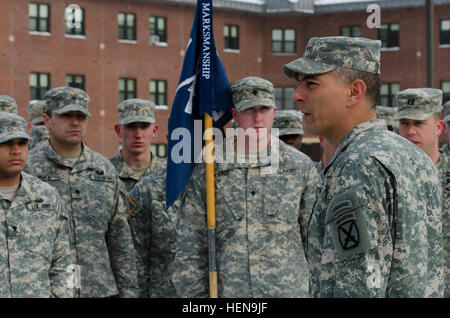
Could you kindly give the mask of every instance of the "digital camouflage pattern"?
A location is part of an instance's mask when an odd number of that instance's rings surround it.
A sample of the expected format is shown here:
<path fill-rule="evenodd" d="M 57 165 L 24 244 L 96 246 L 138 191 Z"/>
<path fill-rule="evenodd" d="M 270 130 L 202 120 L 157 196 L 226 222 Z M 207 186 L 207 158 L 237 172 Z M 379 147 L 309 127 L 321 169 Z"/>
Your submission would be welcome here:
<path fill-rule="evenodd" d="M 215 177 L 216 247 L 219 297 L 308 297 L 308 284 L 309 272 L 304 249 L 306 242 L 306 231 L 318 185 L 318 175 L 313 163 L 307 156 L 272 136 L 270 141 L 279 143 L 279 149 L 273 146 L 269 156 L 279 156 L 279 169 L 271 166 L 270 160 L 260 159 L 251 163 L 238 163 L 235 154 L 234 163 L 215 163 L 214 171 Z M 177 224 L 177 249 L 172 280 L 180 297 L 208 297 L 208 249 L 206 216 L 205 165 L 197 165 L 194 169 L 179 211 L 179 218 Z"/>
<path fill-rule="evenodd" d="M 279 136 L 292 135 L 303 135 L 304 133 L 302 126 L 302 112 L 295 110 L 278 110 L 276 111 L 273 123 L 273 128 L 279 128 Z"/>
<path fill-rule="evenodd" d="M 155 107 L 154 103 L 148 100 L 140 99 L 129 99 L 125 100 L 118 104 L 118 121 L 119 125 L 125 125 L 136 122 L 150 123 L 152 124 L 156 122 L 155 117 Z"/>
<path fill-rule="evenodd" d="M 324 171 L 324 181 L 315 204 L 308 228 L 308 242 L 307 253 L 311 271 L 311 296 L 316 297 L 438 297 L 443 295 L 443 260 L 441 215 L 442 193 L 437 170 L 428 156 L 416 146 L 405 139 L 387 130 L 385 123 L 379 120 L 374 120 L 357 125 L 344 137 L 329 164 Z"/>
<path fill-rule="evenodd" d="M 69 289 L 66 281 L 69 277 L 69 273 L 65 271 L 72 262 L 72 253 L 69 243 L 69 221 L 67 213 L 63 206 L 56 190 L 44 182 L 25 173 L 22 173 L 20 186 L 12 202 L 6 199 L 0 194 L 0 246 L 2 246 L 0 253 L 0 298 L 21 297 L 31 298 L 50 297 L 73 297 L 74 289 Z"/>
<path fill-rule="evenodd" d="M 276 108 L 275 101 L 273 84 L 267 80 L 257 77 L 246 77 L 236 82 L 231 86 L 233 102 L 233 106 L 238 112 L 257 106 L 266 106 Z"/>
<path fill-rule="evenodd" d="M 31 128 L 30 133 L 31 137 L 33 141 L 30 143 L 29 148 L 30 150 L 34 148 L 43 142 L 49 139 L 49 132 L 46 126 L 35 126 Z"/>
<path fill-rule="evenodd" d="M 396 99 L 398 107 L 397 111 L 394 117 L 397 120 L 406 118 L 416 120 L 425 120 L 431 117 L 435 113 L 440 113 L 442 109 L 442 103 L 443 93 L 441 89 L 427 88 L 411 88 L 409 89 L 403 90 L 396 93 Z"/>
<path fill-rule="evenodd" d="M 46 109 L 54 113 L 59 115 L 70 112 L 78 111 L 84 113 L 86 116 L 91 117 L 91 115 L 88 110 L 88 104 L 90 99 L 87 93 L 80 89 L 71 87 L 59 87 L 50 90 L 46 92 L 44 97 L 46 102 Z"/>
<path fill-rule="evenodd" d="M 309 40 L 303 56 L 283 66 L 284 73 L 289 77 L 297 79 L 298 74 L 306 74 L 310 75 L 321 74 L 332 71 L 339 67 L 343 67 L 376 74 L 380 74 L 380 53 L 381 41 L 377 40 L 372 40 L 364 38 L 339 36 L 335 37 L 314 37 Z"/>
<path fill-rule="evenodd" d="M 46 104 L 45 100 L 33 100 L 26 108 L 28 116 L 30 122 L 35 125 L 41 123 L 43 123 L 43 114 L 45 113 L 46 109 Z"/>
<path fill-rule="evenodd" d="M 441 152 L 441 156 L 436 164 L 440 177 L 442 189 L 443 196 L 442 217 L 443 238 L 444 258 L 444 277 L 445 283 L 444 290 L 444 297 L 449 299 L 450 295 L 450 156 L 448 151 Z"/>
<path fill-rule="evenodd" d="M 31 137 L 27 133 L 27 124 L 24 118 L 16 114 L 7 112 L 0 112 L 0 144 L 10 140 L 18 138 L 28 139 L 31 140 Z"/>
<path fill-rule="evenodd" d="M 48 141 L 30 151 L 27 167 L 27 172 L 52 185 L 57 189 L 70 215 L 74 230 L 72 241 L 76 248 L 76 255 L 77 263 L 81 268 L 81 280 L 80 297 L 106 297 L 116 295 L 123 297 L 134 297 L 138 296 L 137 273 L 135 263 L 135 254 L 130 231 L 127 221 L 127 210 L 125 190 L 119 181 L 116 171 L 109 161 L 83 144 L 81 156 L 73 165 L 55 152 Z"/>
<path fill-rule="evenodd" d="M 16 114 L 18 113 L 18 109 L 16 101 L 11 97 L 6 95 L 0 95 L 0 112 L 7 112 Z"/>
<path fill-rule="evenodd" d="M 129 195 L 129 222 L 137 257 L 138 278 L 140 290 L 140 297 L 150 297 L 154 298 L 169 297 L 177 297 L 176 290 L 171 281 L 172 273 L 172 265 L 175 258 L 176 246 L 176 228 L 178 211 L 181 200 L 177 199 L 167 211 L 165 207 L 166 201 L 165 188 L 166 190 L 166 168 L 155 172 L 147 176 L 137 183 Z"/>
<path fill-rule="evenodd" d="M 144 173 L 141 177 L 136 175 L 132 168 L 131 169 L 123 159 L 121 152 L 120 152 L 109 158 L 110 161 L 115 167 L 120 179 L 124 185 L 128 194 L 131 191 L 133 187 L 140 179 L 149 174 L 155 171 L 166 168 L 167 163 L 166 159 L 163 159 L 151 154 L 151 162 Z"/>
<path fill-rule="evenodd" d="M 443 104 L 444 114 L 444 122 L 449 122 L 450 120 L 450 101 L 447 101 L 447 102 Z"/>
<path fill-rule="evenodd" d="M 385 120 L 388 126 L 392 126 L 394 128 L 398 128 L 399 124 L 397 120 L 394 120 L 394 116 L 397 110 L 397 107 L 381 106 L 377 106 L 375 107 L 376 115 L 377 119 L 381 119 Z"/>

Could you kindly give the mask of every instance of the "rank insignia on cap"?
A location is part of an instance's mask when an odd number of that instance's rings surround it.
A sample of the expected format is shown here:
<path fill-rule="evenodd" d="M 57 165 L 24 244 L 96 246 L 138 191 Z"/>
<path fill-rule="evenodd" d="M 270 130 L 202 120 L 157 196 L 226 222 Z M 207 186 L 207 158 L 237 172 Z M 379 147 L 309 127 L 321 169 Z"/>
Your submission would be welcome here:
<path fill-rule="evenodd" d="M 128 197 L 128 198 L 129 214 L 131 215 L 136 209 L 137 207 L 135 203 L 129 198 L 131 197 Z"/>

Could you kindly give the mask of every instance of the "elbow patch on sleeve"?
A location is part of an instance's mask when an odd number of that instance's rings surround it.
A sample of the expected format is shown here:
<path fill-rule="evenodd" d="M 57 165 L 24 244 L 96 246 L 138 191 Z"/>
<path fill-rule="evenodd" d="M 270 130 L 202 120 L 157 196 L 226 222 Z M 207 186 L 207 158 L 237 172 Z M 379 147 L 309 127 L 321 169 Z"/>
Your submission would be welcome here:
<path fill-rule="evenodd" d="M 348 190 L 334 197 L 328 206 L 326 216 L 326 221 L 327 227 L 330 232 L 334 247 L 339 261 L 343 261 L 352 256 L 366 251 L 371 248 L 367 224 L 365 218 L 363 211 L 367 208 L 367 204 L 363 199 L 359 198 L 357 189 L 348 189 Z"/>

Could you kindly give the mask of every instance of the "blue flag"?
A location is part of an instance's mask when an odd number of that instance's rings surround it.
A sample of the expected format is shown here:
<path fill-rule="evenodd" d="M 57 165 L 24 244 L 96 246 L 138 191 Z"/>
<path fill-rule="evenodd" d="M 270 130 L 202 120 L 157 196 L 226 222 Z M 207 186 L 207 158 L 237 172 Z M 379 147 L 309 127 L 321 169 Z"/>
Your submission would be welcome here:
<path fill-rule="evenodd" d="M 195 162 L 197 162 L 203 146 L 203 124 L 204 113 L 208 113 L 213 119 L 213 126 L 221 129 L 230 121 L 232 101 L 231 96 L 231 88 L 224 67 L 217 54 L 213 33 L 213 9 L 212 0 L 198 0 L 194 19 L 179 81 L 169 120 L 168 133 L 169 137 L 168 148 L 166 193 L 166 207 L 170 207 L 173 203 L 184 190 L 190 178 Z"/>

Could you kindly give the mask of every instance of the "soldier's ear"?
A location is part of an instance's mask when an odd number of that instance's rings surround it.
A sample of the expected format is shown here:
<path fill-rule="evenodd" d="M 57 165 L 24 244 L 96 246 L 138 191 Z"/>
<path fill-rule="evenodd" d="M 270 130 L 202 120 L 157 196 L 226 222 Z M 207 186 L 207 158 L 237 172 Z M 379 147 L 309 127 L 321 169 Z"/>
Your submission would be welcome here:
<path fill-rule="evenodd" d="M 122 137 L 121 134 L 121 128 L 119 124 L 115 124 L 114 129 L 118 137 L 120 138 Z"/>
<path fill-rule="evenodd" d="M 437 132 L 437 137 L 439 137 L 442 133 L 444 129 L 445 124 L 444 124 L 443 120 L 438 119 L 436 125 L 437 129 L 436 134 Z"/>
<path fill-rule="evenodd" d="M 156 124 L 153 124 L 153 128 L 152 131 L 153 129 L 152 137 L 155 137 L 157 133 L 159 127 L 158 124 L 154 123 Z"/>
<path fill-rule="evenodd" d="M 366 85 L 363 80 L 357 79 L 350 84 L 350 88 L 347 101 L 347 105 L 348 107 L 352 107 L 358 104 L 364 97 L 366 93 Z"/>
<path fill-rule="evenodd" d="M 49 128 L 51 117 L 46 113 L 44 113 L 43 116 L 43 120 L 44 124 L 47 128 L 47 129 L 51 130 Z"/>
<path fill-rule="evenodd" d="M 235 108 L 233 106 L 231 109 L 231 113 L 234 120 L 236 120 L 236 114 L 237 112 Z"/>

